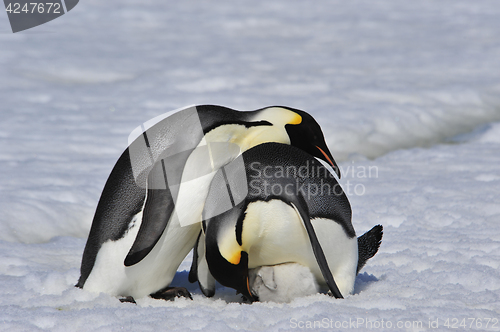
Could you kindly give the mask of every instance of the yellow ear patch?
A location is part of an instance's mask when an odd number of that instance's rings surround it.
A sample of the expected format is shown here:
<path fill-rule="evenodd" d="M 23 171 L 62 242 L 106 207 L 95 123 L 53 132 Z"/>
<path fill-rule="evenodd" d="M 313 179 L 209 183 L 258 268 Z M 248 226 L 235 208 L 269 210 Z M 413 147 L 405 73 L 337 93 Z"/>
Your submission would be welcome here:
<path fill-rule="evenodd" d="M 288 121 L 288 124 L 297 125 L 295 124 L 300 124 L 302 121 L 302 117 L 298 114 L 295 113 L 293 117 L 289 123 Z"/>
<path fill-rule="evenodd" d="M 234 265 L 239 265 L 241 258 L 241 253 L 242 249 L 236 239 L 234 226 L 230 227 L 223 227 L 220 231 L 217 237 L 217 245 L 220 253 L 223 258 L 228 262 Z"/>
<path fill-rule="evenodd" d="M 227 261 L 234 265 L 238 265 L 241 259 L 241 251 L 236 251 Z"/>

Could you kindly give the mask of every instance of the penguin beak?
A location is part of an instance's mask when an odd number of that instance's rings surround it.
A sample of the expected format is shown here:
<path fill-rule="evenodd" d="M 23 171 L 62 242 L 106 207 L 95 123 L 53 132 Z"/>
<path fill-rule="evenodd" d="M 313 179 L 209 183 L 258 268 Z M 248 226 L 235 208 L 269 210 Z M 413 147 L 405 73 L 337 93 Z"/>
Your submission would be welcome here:
<path fill-rule="evenodd" d="M 245 251 L 241 251 L 241 259 L 239 265 L 238 263 L 238 268 L 240 273 L 237 279 L 239 279 L 238 285 L 234 288 L 245 297 L 248 301 L 253 302 L 256 300 L 252 294 L 249 283 L 248 270 L 248 255 Z"/>
<path fill-rule="evenodd" d="M 248 276 L 246 278 L 246 282 L 243 283 L 247 286 L 240 289 L 237 292 L 243 295 L 248 301 L 252 302 L 256 301 L 256 300 L 252 294 L 250 288 Z"/>
<path fill-rule="evenodd" d="M 326 152 L 318 146 L 316 146 L 316 147 L 324 158 L 321 159 L 325 160 L 333 168 L 339 179 L 341 178 L 341 174 L 340 170 L 328 149 L 326 149 Z"/>
<path fill-rule="evenodd" d="M 248 301 L 253 302 L 257 300 L 251 293 L 248 274 L 248 255 L 245 251 L 241 251 L 240 259 L 237 265 L 230 262 L 220 254 L 218 247 L 213 248 L 210 242 L 211 240 L 209 236 L 207 236 L 206 249 L 206 257 L 209 269 L 212 275 L 218 282 L 224 286 L 232 288 L 236 290 L 238 294 L 242 294 Z M 210 233 L 210 227 L 207 232 Z"/>

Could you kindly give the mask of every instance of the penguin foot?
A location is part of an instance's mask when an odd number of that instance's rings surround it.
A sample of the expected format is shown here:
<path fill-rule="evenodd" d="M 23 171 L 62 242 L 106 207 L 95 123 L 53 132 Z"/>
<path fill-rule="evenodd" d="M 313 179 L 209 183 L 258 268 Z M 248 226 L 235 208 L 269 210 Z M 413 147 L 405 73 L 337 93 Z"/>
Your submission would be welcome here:
<path fill-rule="evenodd" d="M 129 296 L 121 298 L 118 300 L 122 303 L 130 303 L 137 304 L 135 300 L 132 296 Z"/>
<path fill-rule="evenodd" d="M 331 290 L 327 290 L 329 291 L 326 293 L 327 296 L 335 298 L 338 298 L 338 297 L 335 296 Z M 343 295 L 342 297 L 339 298 L 340 299 L 344 299 Z"/>
<path fill-rule="evenodd" d="M 193 300 L 191 295 L 187 289 L 183 287 L 167 287 L 155 293 L 149 295 L 153 298 L 156 299 L 161 299 L 165 300 L 172 301 L 176 298 L 184 297 Z"/>
<path fill-rule="evenodd" d="M 241 303 L 248 304 L 252 304 L 254 302 L 259 302 L 259 297 L 253 294 L 252 295 L 253 298 L 250 299 L 244 295 L 241 296 Z M 238 292 L 237 294 L 239 294 Z"/>

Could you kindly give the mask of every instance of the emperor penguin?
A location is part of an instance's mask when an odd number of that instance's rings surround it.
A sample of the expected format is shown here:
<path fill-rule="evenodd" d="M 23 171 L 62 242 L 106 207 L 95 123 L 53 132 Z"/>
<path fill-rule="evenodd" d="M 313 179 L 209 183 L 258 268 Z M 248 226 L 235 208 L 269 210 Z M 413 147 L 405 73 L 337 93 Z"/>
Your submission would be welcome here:
<path fill-rule="evenodd" d="M 92 292 L 101 292 L 123 298 L 139 298 L 150 295 L 155 298 L 171 298 L 179 294 L 179 289 L 169 286 L 180 264 L 195 244 L 200 228 L 201 216 L 209 185 L 217 170 L 233 160 L 244 151 L 267 142 L 277 142 L 291 145 L 323 160 L 331 166 L 340 178 L 340 172 L 325 142 L 321 128 L 311 115 L 301 110 L 279 106 L 274 106 L 246 112 L 215 105 L 202 105 L 185 108 L 166 118 L 153 119 L 139 128 L 136 136 L 118 159 L 105 185 L 98 203 L 82 259 L 81 274 L 76 286 Z M 184 288 L 184 296 L 190 296 Z"/>
<path fill-rule="evenodd" d="M 189 278 L 192 282 L 197 279 L 204 294 L 211 297 L 215 291 L 215 279 L 221 284 L 235 289 L 250 301 L 259 300 L 249 276 L 249 270 L 287 263 L 295 263 L 308 268 L 314 277 L 320 289 L 337 298 L 341 298 L 353 292 L 355 278 L 361 267 L 377 252 L 382 235 L 382 226 L 378 225 L 357 240 L 351 220 L 351 207 L 347 197 L 331 172 L 310 154 L 293 146 L 276 143 L 265 143 L 244 152 L 239 158 L 243 159 L 244 170 L 233 166 L 236 160 L 220 169 L 213 178 L 203 211 L 202 233 L 198 237 Z M 235 201 L 246 192 L 246 197 L 230 209 L 220 207 L 225 204 L 224 197 L 229 195 Z M 246 179 L 247 189 L 235 184 L 235 179 Z"/>

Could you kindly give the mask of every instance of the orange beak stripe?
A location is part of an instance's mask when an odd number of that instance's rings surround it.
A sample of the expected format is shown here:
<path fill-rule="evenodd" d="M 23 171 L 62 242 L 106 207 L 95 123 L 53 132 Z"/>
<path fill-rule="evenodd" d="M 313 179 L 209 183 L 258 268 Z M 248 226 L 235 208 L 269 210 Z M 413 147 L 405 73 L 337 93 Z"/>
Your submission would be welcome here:
<path fill-rule="evenodd" d="M 252 298 L 252 294 L 250 290 L 249 281 L 248 276 L 246 280 L 247 282 L 247 287 L 248 293 Z"/>
<path fill-rule="evenodd" d="M 332 161 L 328 156 L 320 147 L 316 146 L 319 150 L 324 156 L 332 167 L 335 169 L 336 169 L 336 167 L 334 163 Z"/>
<path fill-rule="evenodd" d="M 316 146 L 320 152 L 321 152 L 328 162 L 332 167 L 340 179 L 341 175 L 340 171 L 336 165 L 334 163 L 329 157 L 320 147 Z"/>

